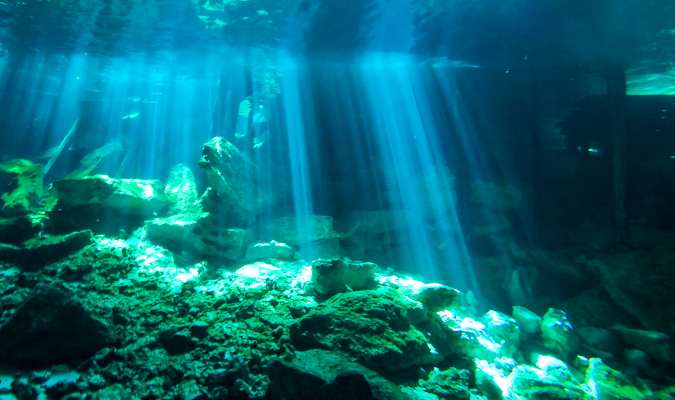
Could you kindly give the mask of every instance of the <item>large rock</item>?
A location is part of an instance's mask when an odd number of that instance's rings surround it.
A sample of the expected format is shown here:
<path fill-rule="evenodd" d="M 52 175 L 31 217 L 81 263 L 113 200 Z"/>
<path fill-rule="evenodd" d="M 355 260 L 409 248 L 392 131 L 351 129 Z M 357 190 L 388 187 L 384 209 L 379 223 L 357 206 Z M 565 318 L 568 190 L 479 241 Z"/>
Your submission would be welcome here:
<path fill-rule="evenodd" d="M 3 186 L 0 190 L 3 194 L 0 197 L 2 204 L 2 212 L 6 215 L 12 216 L 19 215 L 24 215 L 29 213 L 38 206 L 43 193 L 43 170 L 41 165 L 35 164 L 31 160 L 19 159 L 0 163 L 0 182 Z"/>
<path fill-rule="evenodd" d="M 92 241 L 92 232 L 88 230 L 84 230 L 64 235 L 54 235 L 37 237 L 26 241 L 19 245 L 13 245 L 0 243 L 0 260 L 5 261 L 19 265 L 27 269 L 35 269 L 56 261 L 70 254 L 87 246 Z"/>
<path fill-rule="evenodd" d="M 242 259 L 250 236 L 246 229 L 238 228 L 225 228 L 218 224 L 210 213 L 203 212 L 195 214 L 179 214 L 164 218 L 156 218 L 146 222 L 145 227 L 147 237 L 152 241 L 173 251 L 178 255 L 185 256 L 191 259 L 202 259 L 214 261 L 234 261 Z"/>
<path fill-rule="evenodd" d="M 233 226 L 247 226 L 253 221 L 259 208 L 261 197 L 257 196 L 255 180 L 255 167 L 239 150 L 236 146 L 222 137 L 214 137 L 203 146 L 199 165 L 204 171 L 207 183 L 211 190 L 207 190 L 202 199 L 206 211 L 219 215 L 224 225 Z"/>
<path fill-rule="evenodd" d="M 83 305 L 71 290 L 61 286 L 39 284 L 33 291 L 28 299 L 17 309 L 15 313 L 0 329 L 0 359 L 4 362 L 23 367 L 41 367 L 53 364 L 77 361 L 90 356 L 103 347 L 113 342 L 113 336 L 108 326 Z"/>
<path fill-rule="evenodd" d="M 409 277 L 402 277 L 395 275 L 386 276 L 382 275 L 377 278 L 379 284 L 396 288 L 405 295 L 415 300 L 421 302 L 429 311 L 438 311 L 458 306 L 461 299 L 461 292 L 454 288 L 444 285 L 436 283 L 425 283 Z"/>
<path fill-rule="evenodd" d="M 32 237 L 37 232 L 38 227 L 28 215 L 5 218 L 0 217 L 0 242 L 18 244 Z"/>
<path fill-rule="evenodd" d="M 376 284 L 375 280 L 376 264 L 368 262 L 353 261 L 347 258 L 341 259 L 323 259 L 315 260 L 312 264 L 312 288 L 314 293 L 320 297 L 329 297 L 334 294 L 351 290 L 364 290 L 374 288 Z"/>
<path fill-rule="evenodd" d="M 596 400 L 638 400 L 650 398 L 649 392 L 636 386 L 625 376 L 620 372 L 606 365 L 601 359 L 595 358 L 591 358 L 585 375 L 585 383 L 592 391 Z"/>
<path fill-rule="evenodd" d="M 527 308 L 520 306 L 513 306 L 512 310 L 512 314 L 513 318 L 517 321 L 521 329 L 524 333 L 532 335 L 537 334 L 540 330 L 541 321 L 541 317 Z"/>
<path fill-rule="evenodd" d="M 520 329 L 516 320 L 502 313 L 490 309 L 480 320 L 485 324 L 485 331 L 500 345 L 502 356 L 513 357 L 518 348 L 520 340 Z"/>
<path fill-rule="evenodd" d="M 183 164 L 178 164 L 170 170 L 168 179 L 164 189 L 164 193 L 171 204 L 171 214 L 197 213 L 202 211 L 199 199 L 198 189 L 194 174 L 190 168 Z"/>
<path fill-rule="evenodd" d="M 376 290 L 368 290 L 337 294 L 311 311 L 291 326 L 291 337 L 295 346 L 302 350 L 314 348 L 341 351 L 353 357 L 364 365 L 378 371 L 393 372 L 421 366 L 433 361 L 433 357 L 424 334 L 413 325 L 425 320 L 425 313 L 421 304 L 403 296 L 393 289 L 383 288 Z"/>
<path fill-rule="evenodd" d="M 53 224 L 57 230 L 66 230 L 83 227 L 98 230 L 114 230 L 120 228 L 138 226 L 146 219 L 151 217 L 169 205 L 159 181 L 153 180 L 125 179 L 114 179 L 102 174 L 83 178 L 65 179 L 54 182 L 55 196 L 58 201 L 50 216 Z"/>
<path fill-rule="evenodd" d="M 305 400 L 314 399 L 323 399 L 330 400 L 345 399 L 402 400 L 406 398 L 396 385 L 389 382 L 373 371 L 354 362 L 345 356 L 338 353 L 324 350 L 313 349 L 305 351 L 297 351 L 291 361 L 277 360 L 272 362 L 269 366 L 269 376 L 271 381 L 267 397 L 272 400 L 291 399 Z"/>
<path fill-rule="evenodd" d="M 673 359 L 673 350 L 671 346 L 671 340 L 669 336 L 661 332 L 629 328 L 624 326 L 615 326 L 611 329 L 616 332 L 627 346 L 642 350 L 656 360 L 664 362 L 671 362 Z"/>
<path fill-rule="evenodd" d="M 566 313 L 561 310 L 550 307 L 542 319 L 541 328 L 541 334 L 544 346 L 555 354 L 565 359 L 569 359 L 573 355 L 577 348 L 577 339 L 572 325 Z"/>

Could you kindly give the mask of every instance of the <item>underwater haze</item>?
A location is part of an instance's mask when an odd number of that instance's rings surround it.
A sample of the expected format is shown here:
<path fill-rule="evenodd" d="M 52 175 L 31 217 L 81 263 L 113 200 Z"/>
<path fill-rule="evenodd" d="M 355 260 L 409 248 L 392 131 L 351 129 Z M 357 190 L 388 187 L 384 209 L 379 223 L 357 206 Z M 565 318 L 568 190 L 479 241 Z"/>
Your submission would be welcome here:
<path fill-rule="evenodd" d="M 673 0 L 543 0 L 0 0 L 0 400 L 20 399 L 499 400 L 666 400 L 675 398 L 675 7 Z"/>

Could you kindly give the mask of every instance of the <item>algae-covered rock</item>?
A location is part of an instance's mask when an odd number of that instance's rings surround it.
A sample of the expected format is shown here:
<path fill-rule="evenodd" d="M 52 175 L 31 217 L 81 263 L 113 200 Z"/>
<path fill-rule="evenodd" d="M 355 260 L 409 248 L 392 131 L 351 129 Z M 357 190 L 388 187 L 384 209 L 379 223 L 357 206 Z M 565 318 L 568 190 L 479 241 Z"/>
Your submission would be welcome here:
<path fill-rule="evenodd" d="M 639 349 L 648 354 L 656 360 L 666 362 L 670 362 L 673 358 L 673 351 L 671 345 L 671 340 L 669 336 L 661 332 L 629 328 L 624 326 L 615 326 L 611 329 L 618 334 L 626 345 Z"/>
<path fill-rule="evenodd" d="M 247 226 L 252 222 L 259 209 L 261 197 L 257 196 L 256 190 L 254 165 L 242 154 L 236 146 L 222 137 L 214 137 L 202 146 L 202 155 L 199 161 L 199 165 L 205 173 L 206 181 L 209 188 L 202 198 L 205 210 L 218 214 L 224 224 L 231 226 Z"/>
<path fill-rule="evenodd" d="M 470 371 L 450 367 L 444 370 L 433 368 L 426 378 L 419 381 L 419 385 L 424 391 L 435 395 L 440 399 L 467 400 L 471 399 L 471 394 L 469 389 L 471 377 Z"/>
<path fill-rule="evenodd" d="M 146 221 L 145 228 L 148 239 L 190 259 L 221 261 L 235 261 L 243 258 L 249 238 L 248 230 L 240 228 L 229 228 L 218 225 L 218 223 L 210 213 L 204 212 L 200 213 L 179 214 L 164 218 L 157 218 Z"/>
<path fill-rule="evenodd" d="M 87 230 L 61 235 L 47 235 L 34 238 L 28 240 L 19 245 L 0 244 L 0 260 L 17 264 L 27 269 L 34 269 L 56 261 L 76 251 L 81 249 L 90 243 L 92 238 L 92 232 Z"/>
<path fill-rule="evenodd" d="M 266 397 L 273 400 L 290 399 L 306 400 L 313 399 L 323 399 L 330 400 L 345 399 L 402 400 L 406 398 L 394 384 L 389 382 L 373 371 L 352 361 L 347 357 L 339 353 L 323 350 L 315 349 L 296 352 L 292 360 L 275 360 L 268 366 L 271 383 Z"/>
<path fill-rule="evenodd" d="M 66 230 L 85 227 L 97 230 L 112 230 L 119 228 L 140 225 L 143 220 L 151 217 L 166 207 L 168 203 L 160 183 L 155 180 L 123 179 L 114 179 L 102 174 L 83 178 L 65 179 L 54 182 L 55 196 L 58 201 L 50 216 L 52 224 L 59 230 Z"/>
<path fill-rule="evenodd" d="M 328 297 L 334 294 L 351 290 L 360 290 L 371 289 L 375 287 L 375 279 L 374 275 L 377 268 L 377 264 L 366 262 L 353 261 L 344 257 L 343 259 L 323 259 L 315 260 L 312 264 L 312 290 L 319 296 L 324 297 Z"/>
<path fill-rule="evenodd" d="M 19 216 L 6 218 L 0 217 L 0 243 L 7 243 L 18 244 L 30 238 L 38 231 L 38 227 L 28 215 L 23 215 Z"/>
<path fill-rule="evenodd" d="M 582 389 L 579 382 L 575 381 L 571 374 L 566 376 L 556 376 L 544 370 L 528 366 L 520 366 L 515 368 L 510 374 L 511 386 L 510 391 L 514 394 L 514 398 L 519 398 L 535 400 L 590 400 L 590 396 Z"/>
<path fill-rule="evenodd" d="M 502 356 L 511 357 L 515 354 L 518 348 L 520 340 L 520 329 L 515 319 L 512 318 L 505 314 L 490 309 L 480 320 L 485 324 L 485 330 L 500 346 L 500 352 Z"/>
<path fill-rule="evenodd" d="M 0 197 L 2 201 L 2 212 L 6 215 L 12 216 L 28 214 L 39 205 L 40 200 L 43 194 L 43 170 L 41 165 L 33 163 L 32 161 L 23 159 L 14 160 L 0 163 L 0 182 L 3 186 L 0 190 L 3 194 Z"/>
<path fill-rule="evenodd" d="M 536 334 L 540 331 L 541 323 L 541 317 L 527 308 L 520 306 L 513 306 L 512 310 L 512 314 L 513 318 L 517 321 L 521 329 L 524 333 L 532 335 Z"/>
<path fill-rule="evenodd" d="M 425 317 L 421 304 L 402 296 L 393 289 L 379 289 L 337 294 L 311 311 L 291 326 L 291 338 L 296 347 L 302 350 L 317 348 L 344 352 L 370 368 L 380 371 L 395 371 L 428 364 L 433 359 L 425 335 L 412 324 L 421 322 Z"/>
<path fill-rule="evenodd" d="M 585 375 L 585 379 L 584 383 L 589 387 L 594 399 L 599 400 L 639 400 L 649 398 L 649 391 L 636 387 L 629 379 L 620 372 L 606 365 L 601 359 L 595 358 L 591 358 Z"/>
<path fill-rule="evenodd" d="M 171 204 L 170 214 L 198 213 L 202 211 L 199 199 L 198 189 L 194 174 L 190 168 L 183 164 L 178 164 L 171 169 L 164 189 L 164 193 Z"/>
<path fill-rule="evenodd" d="M 569 359 L 577 349 L 577 339 L 572 325 L 566 313 L 561 310 L 550 307 L 542 319 L 541 328 L 541 333 L 544 346 L 563 358 Z"/>
<path fill-rule="evenodd" d="M 0 327 L 0 360 L 22 367 L 37 367 L 79 360 L 90 356 L 113 341 L 113 336 L 108 326 L 81 303 L 73 291 L 62 286 L 41 284 L 36 286 L 30 296 L 7 322 Z"/>
<path fill-rule="evenodd" d="M 421 302 L 429 311 L 438 311 L 456 306 L 461 297 L 461 292 L 454 288 L 437 283 L 427 283 L 408 277 L 400 277 L 396 275 L 384 276 L 378 276 L 378 284 L 395 288 L 405 295 L 415 300 Z"/>

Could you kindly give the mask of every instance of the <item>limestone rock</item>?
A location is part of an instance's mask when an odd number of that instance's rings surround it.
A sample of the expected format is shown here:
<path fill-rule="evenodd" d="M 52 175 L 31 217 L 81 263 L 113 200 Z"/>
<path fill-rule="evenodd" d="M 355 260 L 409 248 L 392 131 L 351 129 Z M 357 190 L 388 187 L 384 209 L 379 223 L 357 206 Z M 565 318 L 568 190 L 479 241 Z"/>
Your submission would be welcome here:
<path fill-rule="evenodd" d="M 574 332 L 573 327 L 566 313 L 560 309 L 549 308 L 542 320 L 541 328 L 543 343 L 546 348 L 565 359 L 569 359 L 573 355 L 577 347 L 577 339 Z"/>
<path fill-rule="evenodd" d="M 183 164 L 178 164 L 171 169 L 164 189 L 164 193 L 171 205 L 170 214 L 198 213 L 202 211 L 199 199 L 198 189 L 195 177 L 191 169 L 187 166 Z"/>
<path fill-rule="evenodd" d="M 343 259 L 323 259 L 315 260 L 312 264 L 312 289 L 319 297 L 328 297 L 334 294 L 351 290 L 363 290 L 375 288 L 375 279 L 374 275 L 378 265 L 372 263 L 353 261 L 344 257 Z"/>
<path fill-rule="evenodd" d="M 57 203 L 50 216 L 52 224 L 59 230 L 70 230 L 77 227 L 83 227 L 100 230 L 140 225 L 143 220 L 151 217 L 166 207 L 168 203 L 159 181 L 151 180 L 125 179 L 114 179 L 104 175 L 97 175 L 81 178 L 65 179 L 54 182 L 54 186 Z"/>
<path fill-rule="evenodd" d="M 536 334 L 540 331 L 541 321 L 541 317 L 535 313 L 524 307 L 518 306 L 513 306 L 512 310 L 512 314 L 513 318 L 517 321 L 521 329 L 525 333 L 531 335 Z"/>
<path fill-rule="evenodd" d="M 247 226 L 252 222 L 259 208 L 260 197 L 257 196 L 256 190 L 254 166 L 239 150 L 236 146 L 222 137 L 214 137 L 202 146 L 202 155 L 199 161 L 199 165 L 205 173 L 207 184 L 211 190 L 207 190 L 202 199 L 206 211 L 219 215 L 225 225 L 234 226 Z"/>
<path fill-rule="evenodd" d="M 468 400 L 472 398 L 469 388 L 471 376 L 470 371 L 451 368 L 444 370 L 440 370 L 434 367 L 424 380 L 420 380 L 419 385 L 424 391 L 435 395 L 440 399 L 445 399 Z"/>
<path fill-rule="evenodd" d="M 385 276 L 383 275 L 378 277 L 378 283 L 382 285 L 392 287 L 397 289 L 403 294 L 413 299 L 422 303 L 425 307 L 431 311 L 438 311 L 452 307 L 456 307 L 461 299 L 461 292 L 448 286 L 436 283 L 426 283 L 410 278 L 402 277 L 395 275 Z"/>
<path fill-rule="evenodd" d="M 298 351 L 291 361 L 275 360 L 268 367 L 271 382 L 267 396 L 270 400 L 293 399 L 303 400 L 316 399 L 323 399 L 330 400 L 345 399 L 402 400 L 406 398 L 394 384 L 390 383 L 373 371 L 354 362 L 339 353 L 323 350 L 314 349 L 305 351 Z"/>
<path fill-rule="evenodd" d="M 33 222 L 31 218 L 27 215 L 22 215 L 20 216 L 5 218 L 0 217 L 0 243 L 7 243 L 18 244 L 30 238 L 37 232 L 38 228 Z"/>
<path fill-rule="evenodd" d="M 626 400 L 637 400 L 649 398 L 649 392 L 635 386 L 628 378 L 618 371 L 611 368 L 604 363 L 601 359 L 595 358 L 591 358 L 585 375 L 585 384 L 592 389 L 596 400 L 613 400 L 617 399 Z"/>
<path fill-rule="evenodd" d="M 669 336 L 661 332 L 629 328 L 624 326 L 615 326 L 611 329 L 618 334 L 626 345 L 642 350 L 648 354 L 656 360 L 665 362 L 669 362 L 673 360 L 673 351 L 671 345 L 671 340 Z"/>
<path fill-rule="evenodd" d="M 290 327 L 291 339 L 297 348 L 302 350 L 317 348 L 344 352 L 368 367 L 380 371 L 397 371 L 428 364 L 432 356 L 425 336 L 412 324 L 421 322 L 425 317 L 421 304 L 404 297 L 392 289 L 379 289 L 337 294 L 308 313 Z"/>
<path fill-rule="evenodd" d="M 17 246 L 0 243 L 0 260 L 14 263 L 28 269 L 36 269 L 65 257 L 70 254 L 87 246 L 92 241 L 92 232 L 87 230 L 61 235 L 53 235 L 33 238 L 28 240 Z"/>
<path fill-rule="evenodd" d="M 15 314 L 4 324 L 0 327 L 0 358 L 15 365 L 25 367 L 37 367 L 79 360 L 90 356 L 103 347 L 113 342 L 113 336 L 108 326 L 93 314 L 82 304 L 71 290 L 61 286 L 39 284 L 33 291 L 28 299 L 17 309 Z"/>
<path fill-rule="evenodd" d="M 500 351 L 502 356 L 511 357 L 514 355 L 518 348 L 520 340 L 520 329 L 515 319 L 512 318 L 505 314 L 490 309 L 481 319 L 485 326 L 485 330 L 492 338 L 498 342 L 501 348 Z"/>
<path fill-rule="evenodd" d="M 148 239 L 190 259 L 205 259 L 217 262 L 226 261 L 235 261 L 241 259 L 248 243 L 249 233 L 246 229 L 238 228 L 228 228 L 220 226 L 210 213 L 200 213 L 196 214 L 179 214 L 164 218 L 156 218 L 145 222 L 145 228 Z"/>
<path fill-rule="evenodd" d="M 0 163 L 0 176 L 4 187 L 0 190 L 3 194 L 0 198 L 2 202 L 2 212 L 6 215 L 12 216 L 28 214 L 39 205 L 39 201 L 43 194 L 43 173 L 42 166 L 25 159 L 14 160 Z"/>
<path fill-rule="evenodd" d="M 248 261 L 255 261 L 269 259 L 289 260 L 294 258 L 295 250 L 289 245 L 272 240 L 268 242 L 260 242 L 250 245 L 246 251 L 245 259 Z"/>

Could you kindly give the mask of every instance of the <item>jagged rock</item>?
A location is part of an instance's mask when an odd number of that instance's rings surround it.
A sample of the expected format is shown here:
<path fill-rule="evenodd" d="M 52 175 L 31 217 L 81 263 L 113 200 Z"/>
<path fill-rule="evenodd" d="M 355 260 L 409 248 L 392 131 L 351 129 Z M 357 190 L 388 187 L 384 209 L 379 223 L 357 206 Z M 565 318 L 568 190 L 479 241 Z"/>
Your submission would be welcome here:
<path fill-rule="evenodd" d="M 433 359 L 426 337 L 413 324 L 423 322 L 426 316 L 421 304 L 403 296 L 393 289 L 382 288 L 377 290 L 367 290 L 337 294 L 305 315 L 290 327 L 291 339 L 297 348 L 303 350 L 314 348 L 340 351 L 350 355 L 367 367 L 380 371 L 398 371 L 427 364 Z"/>
<path fill-rule="evenodd" d="M 512 318 L 505 314 L 490 309 L 481 319 L 485 326 L 485 330 L 493 340 L 497 341 L 500 346 L 500 352 L 502 356 L 511 357 L 514 355 L 518 348 L 520 340 L 520 329 L 515 319 Z"/>
<path fill-rule="evenodd" d="M 671 340 L 669 336 L 661 332 L 636 329 L 632 329 L 624 326 L 615 326 L 611 329 L 618 334 L 626 345 L 642 350 L 648 354 L 656 360 L 670 363 L 673 359 L 673 351 L 671 345 Z"/>
<path fill-rule="evenodd" d="M 272 240 L 268 242 L 261 242 L 250 245 L 246 251 L 245 259 L 248 261 L 255 261 L 269 259 L 289 260 L 294 258 L 295 250 L 289 245 Z"/>
<path fill-rule="evenodd" d="M 241 259 L 248 243 L 249 233 L 246 229 L 236 228 L 226 228 L 219 225 L 209 213 L 199 213 L 197 214 L 179 214 L 164 218 L 156 218 L 145 222 L 145 229 L 148 239 L 177 253 L 191 258 L 218 261 L 233 261 Z"/>
<path fill-rule="evenodd" d="M 276 218 L 271 220 L 261 228 L 264 237 L 271 239 L 283 239 L 283 241 L 295 247 L 302 249 L 308 249 L 315 254 L 320 254 L 325 257 L 330 257 L 339 256 L 340 252 L 340 238 L 343 236 L 335 230 L 332 216 L 313 215 L 309 215 L 300 220 L 292 216 Z"/>
<path fill-rule="evenodd" d="M 407 296 L 422 303 L 425 307 L 431 311 L 438 311 L 457 306 L 457 302 L 461 299 L 461 292 L 448 286 L 436 283 L 426 283 L 410 278 L 402 278 L 396 275 L 389 276 L 378 276 L 378 283 L 382 285 L 394 287 Z"/>
<path fill-rule="evenodd" d="M 196 347 L 196 343 L 187 330 L 166 329 L 160 333 L 158 341 L 167 352 L 172 355 L 182 354 L 191 351 Z"/>
<path fill-rule="evenodd" d="M 574 332 L 573 327 L 566 313 L 560 309 L 549 308 L 542 319 L 541 330 L 543 343 L 546 348 L 565 359 L 569 359 L 576 350 L 577 344 L 577 339 Z"/>
<path fill-rule="evenodd" d="M 343 399 L 403 400 L 407 398 L 400 391 L 397 386 L 389 382 L 373 371 L 354 362 L 339 353 L 323 350 L 314 349 L 305 351 L 299 351 L 295 353 L 295 357 L 290 361 L 276 360 L 271 363 L 268 368 L 271 381 L 267 395 L 270 400 L 293 399 L 303 400 L 316 399 L 336 400 Z"/>
<path fill-rule="evenodd" d="M 0 358 L 6 362 L 23 367 L 37 367 L 80 360 L 90 356 L 100 349 L 113 342 L 113 336 L 108 326 L 88 310 L 78 299 L 73 291 L 63 286 L 40 284 L 34 288 L 29 298 L 17 309 L 15 314 L 4 324 L 0 327 Z"/>
<path fill-rule="evenodd" d="M 51 235 L 29 239 L 18 246 L 5 244 L 0 243 L 0 260 L 14 263 L 28 269 L 35 269 L 56 261 L 87 246 L 92 241 L 92 231 L 85 230 L 64 235 Z"/>
<path fill-rule="evenodd" d="M 375 288 L 375 279 L 374 275 L 377 268 L 376 264 L 365 262 L 353 261 L 344 257 L 343 259 L 323 259 L 315 260 L 312 264 L 312 289 L 314 293 L 321 297 L 328 297 L 334 294 L 351 290 L 363 290 Z"/>
<path fill-rule="evenodd" d="M 5 243 L 18 244 L 32 237 L 38 230 L 38 227 L 27 214 L 20 216 L 5 218 L 0 217 L 0 242 Z"/>
<path fill-rule="evenodd" d="M 586 370 L 584 383 L 592 389 L 595 399 L 600 400 L 639 400 L 649 398 L 649 391 L 637 387 L 626 377 L 622 373 L 607 366 L 601 359 L 595 358 L 590 358 L 587 370 Z"/>
<path fill-rule="evenodd" d="M 510 373 L 511 386 L 510 390 L 514 397 L 512 398 L 560 400 L 573 400 L 577 399 L 582 400 L 588 399 L 588 396 L 571 374 L 567 374 L 557 375 L 547 370 L 522 365 L 517 367 Z"/>
<path fill-rule="evenodd" d="M 517 321 L 522 331 L 527 334 L 533 335 L 539 333 L 541 324 L 541 317 L 527 308 L 519 306 L 513 306 L 512 310 L 512 314 L 513 318 Z"/>
<path fill-rule="evenodd" d="M 0 163 L 0 178 L 2 178 L 2 188 L 0 191 L 4 193 L 0 198 L 2 201 L 2 212 L 6 215 L 12 216 L 28 214 L 39 205 L 39 202 L 43 194 L 43 167 L 29 160 L 21 159 L 14 160 Z"/>
<path fill-rule="evenodd" d="M 425 379 L 419 381 L 419 385 L 424 391 L 435 395 L 440 399 L 468 400 L 472 397 L 469 389 L 471 374 L 469 370 L 462 370 L 455 368 L 451 368 L 444 370 L 440 370 L 434 367 Z"/>
<path fill-rule="evenodd" d="M 178 164 L 171 169 L 164 189 L 164 193 L 171 204 L 172 202 L 170 213 L 173 214 L 200 213 L 202 211 L 199 199 L 198 189 L 194 174 L 190 168 L 183 164 Z"/>
<path fill-rule="evenodd" d="M 222 137 L 214 137 L 202 146 L 202 155 L 199 161 L 199 165 L 205 173 L 207 184 L 211 190 L 207 190 L 202 199 L 205 210 L 216 214 L 225 226 L 248 226 L 253 220 L 258 211 L 260 199 L 257 195 L 256 190 L 254 165 L 242 154 L 236 146 Z"/>
<path fill-rule="evenodd" d="M 168 203 L 159 181 L 153 180 L 123 179 L 114 179 L 104 175 L 97 175 L 74 179 L 65 179 L 54 182 L 55 195 L 57 203 L 50 215 L 51 222 L 56 229 L 61 231 L 84 227 L 93 229 L 97 231 L 114 231 L 120 228 L 138 226 L 146 219 L 161 211 Z"/>
<path fill-rule="evenodd" d="M 493 360 L 501 356 L 502 346 L 497 338 L 492 338 L 487 332 L 486 325 L 479 321 L 472 318 L 454 313 L 450 310 L 444 310 L 437 313 L 440 321 L 442 330 L 435 331 L 435 335 L 439 337 L 438 343 L 434 340 L 434 344 L 443 354 L 447 353 L 485 360 Z"/>

